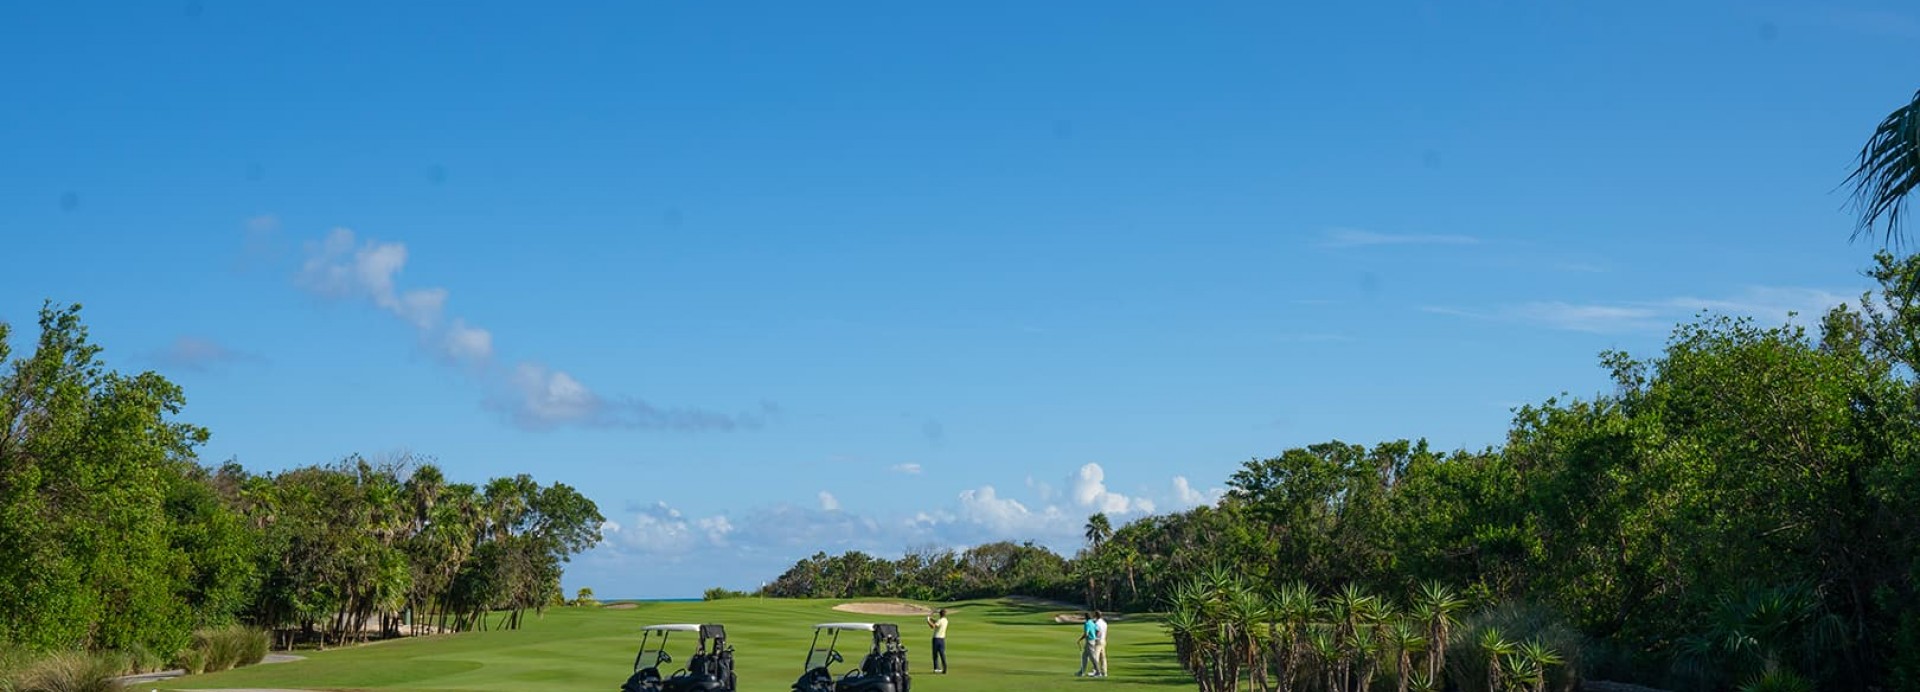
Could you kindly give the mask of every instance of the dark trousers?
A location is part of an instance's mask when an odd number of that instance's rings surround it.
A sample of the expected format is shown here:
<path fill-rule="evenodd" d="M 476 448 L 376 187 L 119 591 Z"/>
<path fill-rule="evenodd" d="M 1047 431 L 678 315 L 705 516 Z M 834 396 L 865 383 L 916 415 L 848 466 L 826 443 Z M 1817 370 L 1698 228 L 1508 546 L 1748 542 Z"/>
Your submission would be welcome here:
<path fill-rule="evenodd" d="M 933 669 L 942 671 L 947 670 L 948 665 L 947 662 L 945 640 L 944 638 L 932 638 L 932 653 Z"/>

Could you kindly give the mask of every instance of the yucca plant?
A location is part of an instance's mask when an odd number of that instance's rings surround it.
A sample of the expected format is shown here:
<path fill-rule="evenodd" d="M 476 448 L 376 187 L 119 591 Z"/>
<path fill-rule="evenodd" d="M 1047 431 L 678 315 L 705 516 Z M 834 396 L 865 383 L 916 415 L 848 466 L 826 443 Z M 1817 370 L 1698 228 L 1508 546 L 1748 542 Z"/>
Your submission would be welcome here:
<path fill-rule="evenodd" d="M 1332 626 L 1318 625 L 1311 628 L 1307 636 L 1307 646 L 1323 676 L 1326 691 L 1335 692 L 1341 689 L 1339 682 L 1339 664 L 1345 654 Z"/>
<path fill-rule="evenodd" d="M 1750 678 L 1739 687 L 1739 692 L 1814 692 L 1815 688 L 1811 681 L 1783 667 L 1774 666 L 1766 669 Z"/>
<path fill-rule="evenodd" d="M 1280 679 L 1280 689 L 1291 692 L 1299 678 L 1298 673 L 1304 658 L 1306 632 L 1314 616 L 1315 595 L 1305 583 L 1296 581 L 1281 586 L 1273 595 L 1270 611 L 1278 631 L 1271 643 L 1279 650 L 1277 658 L 1281 664 Z"/>
<path fill-rule="evenodd" d="M 1426 625 L 1426 638 L 1430 645 L 1426 659 L 1426 674 L 1429 679 L 1438 681 L 1444 669 L 1448 646 L 1453 628 L 1458 624 L 1457 613 L 1465 609 L 1467 603 L 1452 589 L 1444 584 L 1433 581 L 1421 582 L 1414 597 L 1415 610 L 1419 618 Z"/>
<path fill-rule="evenodd" d="M 1491 626 L 1483 629 L 1477 643 L 1487 661 L 1487 692 L 1500 692 L 1504 689 L 1502 659 L 1516 651 L 1516 645 L 1503 637 L 1497 628 Z"/>
<path fill-rule="evenodd" d="M 1426 650 L 1427 640 L 1423 633 L 1421 624 L 1406 616 L 1394 620 L 1391 626 L 1385 629 L 1385 643 L 1394 656 L 1396 667 L 1396 692 L 1410 692 L 1414 670 L 1413 656 Z"/>

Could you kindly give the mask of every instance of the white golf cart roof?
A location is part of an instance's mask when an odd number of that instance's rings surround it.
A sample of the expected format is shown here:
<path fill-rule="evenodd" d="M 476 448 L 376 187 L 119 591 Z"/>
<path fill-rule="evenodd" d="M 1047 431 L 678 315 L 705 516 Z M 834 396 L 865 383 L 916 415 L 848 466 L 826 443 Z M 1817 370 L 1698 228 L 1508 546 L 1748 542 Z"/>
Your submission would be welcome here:
<path fill-rule="evenodd" d="M 700 630 L 700 625 L 694 624 L 661 624 L 641 627 L 642 631 L 664 631 L 671 632 L 675 631 L 686 632 L 696 632 Z"/>
<path fill-rule="evenodd" d="M 874 623 L 839 622 L 841 623 L 826 623 L 814 625 L 816 630 L 848 630 L 873 631 L 875 627 Z"/>

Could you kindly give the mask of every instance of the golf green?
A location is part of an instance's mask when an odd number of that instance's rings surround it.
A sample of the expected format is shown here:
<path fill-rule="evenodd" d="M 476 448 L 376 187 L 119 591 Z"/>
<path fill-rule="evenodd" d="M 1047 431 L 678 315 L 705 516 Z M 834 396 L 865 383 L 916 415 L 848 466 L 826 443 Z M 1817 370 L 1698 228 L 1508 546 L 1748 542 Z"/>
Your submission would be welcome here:
<path fill-rule="evenodd" d="M 620 608 L 557 608 L 527 619 L 521 630 L 478 632 L 397 640 L 320 652 L 302 652 L 306 660 L 182 678 L 165 682 L 166 689 L 285 688 L 320 690 L 457 690 L 515 692 L 602 690 L 615 692 L 628 675 L 644 624 L 717 623 L 725 625 L 735 652 L 740 692 L 776 692 L 787 690 L 800 673 L 817 622 L 897 622 L 908 645 L 916 692 L 955 692 L 963 690 L 1110 690 L 1114 692 L 1183 689 L 1193 683 L 1175 663 L 1169 636 L 1155 619 L 1111 620 L 1110 678 L 1077 678 L 1079 625 L 1055 623 L 1058 607 L 1007 600 L 974 601 L 946 604 L 951 622 L 948 645 L 951 673 L 939 676 L 931 672 L 929 633 L 921 616 L 861 615 L 834 610 L 835 600 L 737 599 L 712 602 L 646 603 Z M 871 641 L 857 638 L 842 650 L 855 666 Z M 668 651 L 683 662 L 693 642 L 675 640 Z"/>

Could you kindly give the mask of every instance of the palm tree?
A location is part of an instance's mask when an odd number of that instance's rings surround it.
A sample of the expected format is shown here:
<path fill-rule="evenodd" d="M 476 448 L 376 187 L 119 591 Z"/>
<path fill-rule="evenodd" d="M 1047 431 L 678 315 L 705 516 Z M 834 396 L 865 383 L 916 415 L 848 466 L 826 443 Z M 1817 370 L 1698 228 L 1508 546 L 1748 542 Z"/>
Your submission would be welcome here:
<path fill-rule="evenodd" d="M 1090 607 L 1096 605 L 1096 579 L 1105 567 L 1100 560 L 1100 548 L 1113 534 L 1112 526 L 1106 514 L 1102 512 L 1090 515 L 1084 529 L 1084 534 L 1089 546 L 1085 559 L 1085 572 L 1087 579 L 1087 602 Z"/>
<path fill-rule="evenodd" d="M 1091 548 L 1097 551 L 1114 533 L 1109 519 L 1105 512 L 1090 515 L 1084 529 L 1084 535 Z"/>
<path fill-rule="evenodd" d="M 1920 185 L 1920 92 L 1916 92 L 1912 101 L 1892 112 L 1879 125 L 1861 151 L 1856 169 L 1846 180 L 1854 186 L 1853 203 L 1862 215 L 1856 234 L 1873 232 L 1878 224 L 1888 242 L 1898 241 L 1901 234 L 1900 225 L 1907 195 Z"/>

